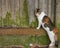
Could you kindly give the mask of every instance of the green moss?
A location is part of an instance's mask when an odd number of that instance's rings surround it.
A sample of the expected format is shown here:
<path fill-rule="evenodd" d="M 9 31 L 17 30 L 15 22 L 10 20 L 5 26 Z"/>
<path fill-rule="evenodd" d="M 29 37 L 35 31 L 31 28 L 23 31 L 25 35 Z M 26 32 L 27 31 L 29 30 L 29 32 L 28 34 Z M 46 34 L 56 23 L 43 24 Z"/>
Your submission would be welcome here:
<path fill-rule="evenodd" d="M 22 16 L 20 20 L 21 22 L 20 23 L 21 27 L 27 27 L 28 26 L 25 16 L 23 18 Z"/>
<path fill-rule="evenodd" d="M 58 39 L 59 43 L 59 47 L 57 48 L 60 48 L 60 22 L 57 22 L 56 25 L 58 29 L 59 33 L 58 31 L 58 36 L 59 38 L 58 37 L 59 41 Z"/>
<path fill-rule="evenodd" d="M 22 27 L 27 26 L 28 26 L 28 11 L 27 4 L 27 0 L 25 0 L 23 4 L 23 15 L 20 19 L 20 24 Z"/>
<path fill-rule="evenodd" d="M 40 35 L 42 36 L 37 36 L 37 42 L 42 45 L 45 45 L 50 43 L 50 40 L 49 40 L 47 35 Z M 43 40 L 44 40 L 44 41 L 43 42 Z"/>
<path fill-rule="evenodd" d="M 21 26 L 20 23 L 20 17 L 19 8 L 16 13 L 16 23 L 15 24 L 20 27 Z"/>
<path fill-rule="evenodd" d="M 57 22 L 56 25 L 60 30 L 60 22 Z"/>
<path fill-rule="evenodd" d="M 37 27 L 38 23 L 37 19 L 35 17 L 35 20 L 31 22 L 32 23 L 28 26 L 31 27 Z"/>
<path fill-rule="evenodd" d="M 3 21 L 2 17 L 0 17 L 0 28 L 2 25 L 2 21 Z"/>
<path fill-rule="evenodd" d="M 4 26 L 9 27 L 10 25 L 11 27 L 14 22 L 11 18 L 11 13 L 7 12 L 5 18 L 4 17 L 3 22 Z"/>
<path fill-rule="evenodd" d="M 49 43 L 49 41 L 45 35 L 38 36 L 28 35 L 3 35 L 5 36 L 0 36 L 0 46 L 4 46 L 13 45 L 22 45 L 26 48 L 29 48 L 29 44 L 32 43 L 33 44 L 37 43 L 41 45 L 45 45 L 45 44 Z M 44 40 L 44 41 L 43 42 L 43 40 Z"/>
<path fill-rule="evenodd" d="M 23 15 L 21 17 L 19 11 L 16 12 L 16 25 L 20 27 L 24 27 L 28 26 L 28 12 L 27 8 L 28 10 L 27 5 L 27 0 L 24 0 L 23 7 Z"/>
<path fill-rule="evenodd" d="M 33 20 L 29 26 L 32 27 L 37 27 L 37 20 L 34 21 Z"/>
<path fill-rule="evenodd" d="M 4 26 L 9 26 L 10 24 L 11 15 L 8 11 L 6 14 L 6 16 L 3 20 L 4 22 Z"/>

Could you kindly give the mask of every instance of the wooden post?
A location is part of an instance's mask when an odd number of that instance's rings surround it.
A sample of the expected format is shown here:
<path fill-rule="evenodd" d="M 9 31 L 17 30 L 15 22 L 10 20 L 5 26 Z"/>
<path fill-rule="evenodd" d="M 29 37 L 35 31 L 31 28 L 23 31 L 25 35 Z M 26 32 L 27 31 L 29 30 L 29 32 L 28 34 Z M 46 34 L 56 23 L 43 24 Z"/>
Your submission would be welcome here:
<path fill-rule="evenodd" d="M 54 21 L 53 21 L 56 26 L 56 0 L 54 0 Z"/>
<path fill-rule="evenodd" d="M 51 0 L 49 0 L 48 9 L 49 9 L 48 12 L 48 16 L 51 17 Z"/>
<path fill-rule="evenodd" d="M 54 0 L 52 0 L 51 3 L 51 19 L 53 23 L 54 20 Z"/>
<path fill-rule="evenodd" d="M 0 0 L 0 20 L 1 20 L 0 24 L 1 22 L 0 27 L 2 27 L 2 21 L 3 23 L 2 16 L 2 0 Z"/>
<path fill-rule="evenodd" d="M 51 20 L 55 25 L 56 13 L 56 1 L 54 0 L 49 0 L 49 6 L 48 4 L 49 8 L 48 7 L 49 11 L 48 9 L 48 15 L 51 19 Z"/>

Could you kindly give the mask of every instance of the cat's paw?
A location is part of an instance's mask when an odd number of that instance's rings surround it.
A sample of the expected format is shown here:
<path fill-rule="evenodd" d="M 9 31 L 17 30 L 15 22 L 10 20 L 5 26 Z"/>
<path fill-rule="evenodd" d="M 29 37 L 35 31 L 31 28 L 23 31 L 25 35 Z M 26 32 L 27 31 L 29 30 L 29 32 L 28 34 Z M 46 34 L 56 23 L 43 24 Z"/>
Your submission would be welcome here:
<path fill-rule="evenodd" d="M 54 46 L 56 44 L 54 43 L 50 43 L 49 46 Z"/>
<path fill-rule="evenodd" d="M 39 27 L 35 28 L 38 29 L 39 29 Z"/>

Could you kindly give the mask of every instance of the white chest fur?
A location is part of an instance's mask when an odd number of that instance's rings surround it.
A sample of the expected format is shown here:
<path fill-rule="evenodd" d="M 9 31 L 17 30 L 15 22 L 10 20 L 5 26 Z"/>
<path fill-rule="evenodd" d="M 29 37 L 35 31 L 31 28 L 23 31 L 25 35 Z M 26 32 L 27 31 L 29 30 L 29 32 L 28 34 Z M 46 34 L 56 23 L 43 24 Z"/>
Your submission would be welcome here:
<path fill-rule="evenodd" d="M 42 21 L 43 18 L 46 14 L 44 12 L 40 12 L 42 13 L 40 14 L 37 13 L 36 15 L 38 19 L 38 21 Z"/>

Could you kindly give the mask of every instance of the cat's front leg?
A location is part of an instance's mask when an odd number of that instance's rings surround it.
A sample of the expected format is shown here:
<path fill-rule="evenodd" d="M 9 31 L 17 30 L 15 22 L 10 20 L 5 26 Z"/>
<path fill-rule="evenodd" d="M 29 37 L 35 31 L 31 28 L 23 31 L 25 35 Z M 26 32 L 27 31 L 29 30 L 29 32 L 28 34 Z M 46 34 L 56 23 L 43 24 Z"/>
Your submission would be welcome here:
<path fill-rule="evenodd" d="M 41 28 L 39 27 L 35 28 L 37 29 Z"/>
<path fill-rule="evenodd" d="M 40 22 L 39 21 L 38 26 L 36 29 L 40 29 L 42 23 Z"/>

